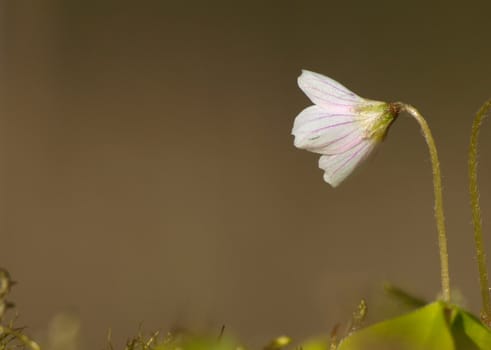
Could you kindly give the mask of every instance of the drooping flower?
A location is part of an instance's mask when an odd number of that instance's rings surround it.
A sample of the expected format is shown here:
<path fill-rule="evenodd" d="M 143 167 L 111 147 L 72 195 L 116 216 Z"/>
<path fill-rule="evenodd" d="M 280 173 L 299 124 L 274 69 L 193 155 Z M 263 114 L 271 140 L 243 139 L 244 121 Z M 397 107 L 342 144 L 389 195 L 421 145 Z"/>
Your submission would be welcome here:
<path fill-rule="evenodd" d="M 295 119 L 292 133 L 295 137 L 294 144 L 297 148 L 305 149 L 322 155 L 319 160 L 319 167 L 324 170 L 324 180 L 335 188 L 358 167 L 372 152 L 385 137 L 389 127 L 396 117 L 399 111 L 397 105 L 365 99 L 355 94 L 339 83 L 320 74 L 304 70 L 298 79 L 298 85 L 314 104 L 303 110 Z"/>

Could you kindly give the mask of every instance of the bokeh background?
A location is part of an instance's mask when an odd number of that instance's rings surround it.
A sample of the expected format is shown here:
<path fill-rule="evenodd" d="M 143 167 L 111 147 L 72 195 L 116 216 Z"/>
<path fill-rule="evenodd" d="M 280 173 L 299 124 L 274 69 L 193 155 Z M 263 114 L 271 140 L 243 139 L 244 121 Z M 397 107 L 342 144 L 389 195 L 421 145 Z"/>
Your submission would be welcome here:
<path fill-rule="evenodd" d="M 439 288 L 439 266 L 429 158 L 416 122 L 402 116 L 392 128 L 383 147 L 364 169 L 336 190 L 323 182 L 316 155 L 294 149 L 290 132 L 295 115 L 311 103 L 295 85 L 302 67 L 332 76 L 362 96 L 389 101 L 402 100 L 416 106 L 427 118 L 439 147 L 442 166 L 453 287 L 461 291 L 470 310 L 479 311 L 478 287 L 467 190 L 466 153 L 473 114 L 491 94 L 490 3 L 486 1 L 454 6 L 450 2 L 336 1 L 181 1 L 0 1 L 0 64 L 0 263 L 20 282 L 11 295 L 19 306 L 20 320 L 33 332 L 42 332 L 58 312 L 69 312 L 79 316 L 84 349 L 103 349 L 108 328 L 112 328 L 115 345 L 119 346 L 143 324 L 145 329 L 181 326 L 219 331 L 222 324 L 250 344 L 261 344 L 284 332 L 298 339 L 328 331 L 336 322 L 348 319 L 360 298 L 366 297 L 369 306 L 380 304 L 378 295 L 382 281 L 391 281 L 427 299 L 436 298 Z M 483 130 L 480 178 L 485 232 L 490 233 L 491 211 L 491 149 L 490 130 Z M 378 307 L 370 308 L 375 319 Z"/>

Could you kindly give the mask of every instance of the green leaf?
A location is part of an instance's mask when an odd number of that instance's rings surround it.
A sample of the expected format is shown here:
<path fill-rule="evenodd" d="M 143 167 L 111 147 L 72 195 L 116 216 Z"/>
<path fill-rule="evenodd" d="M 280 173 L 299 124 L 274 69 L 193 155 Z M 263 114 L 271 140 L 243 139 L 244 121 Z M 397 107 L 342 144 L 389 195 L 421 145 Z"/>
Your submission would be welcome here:
<path fill-rule="evenodd" d="M 290 344 L 292 339 L 286 336 L 281 336 L 271 341 L 266 347 L 265 345 L 264 350 L 280 350 L 284 348 Z"/>
<path fill-rule="evenodd" d="M 393 284 L 389 283 L 384 283 L 384 291 L 390 296 L 401 303 L 403 305 L 411 309 L 415 309 L 418 308 L 423 307 L 428 303 L 423 299 L 415 296 L 411 294 L 405 290 Z"/>
<path fill-rule="evenodd" d="M 491 332 L 489 328 L 480 322 L 477 318 L 465 311 L 460 309 L 456 309 L 456 314 L 452 321 L 451 331 L 455 341 L 455 345 L 456 349 L 475 350 L 487 350 L 491 349 Z"/>
<path fill-rule="evenodd" d="M 216 339 L 215 337 L 207 337 L 199 336 L 183 335 L 172 338 L 165 342 L 155 347 L 154 350 L 232 350 L 243 349 L 231 339 L 224 337 L 220 339 Z"/>
<path fill-rule="evenodd" d="M 320 338 L 316 338 L 307 341 L 301 344 L 298 348 L 302 350 L 329 350 L 331 349 L 329 340 L 328 339 Z"/>
<path fill-rule="evenodd" d="M 455 347 L 447 320 L 448 310 L 442 302 L 435 302 L 408 314 L 386 321 L 379 323 L 356 332 L 344 339 L 339 345 L 338 350 L 462 350 Z"/>

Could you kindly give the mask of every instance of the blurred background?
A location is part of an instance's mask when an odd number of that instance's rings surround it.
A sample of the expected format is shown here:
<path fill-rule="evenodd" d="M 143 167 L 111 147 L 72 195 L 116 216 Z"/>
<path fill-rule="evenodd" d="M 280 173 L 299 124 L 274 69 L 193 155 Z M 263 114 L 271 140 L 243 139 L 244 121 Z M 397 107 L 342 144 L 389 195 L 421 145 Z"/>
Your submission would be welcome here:
<path fill-rule="evenodd" d="M 262 344 L 284 332 L 298 339 L 329 331 L 336 322 L 348 320 L 361 297 L 367 299 L 372 320 L 376 319 L 382 282 L 390 281 L 431 301 L 440 289 L 436 226 L 433 219 L 431 168 L 425 144 L 415 121 L 402 115 L 375 157 L 359 172 L 336 190 L 323 182 L 316 155 L 295 149 L 290 133 L 294 117 L 310 103 L 295 83 L 302 67 L 331 76 L 360 95 L 378 100 L 411 102 L 428 120 L 439 148 L 444 182 L 452 284 L 463 293 L 465 305 L 476 313 L 480 306 L 467 187 L 466 154 L 473 115 L 491 94 L 489 1 L 463 7 L 436 2 L 247 1 L 243 2 L 100 1 L 0 1 L 0 262 L 19 282 L 10 298 L 17 302 L 21 322 L 40 335 L 57 313 L 66 312 L 79 316 L 84 349 L 103 349 L 108 328 L 112 328 L 114 344 L 119 346 L 142 325 L 147 330 L 180 326 L 219 331 L 222 324 L 250 344 Z M 491 143 L 491 125 L 486 125 L 481 142 L 480 182 L 485 232 L 490 233 L 491 211 Z"/>

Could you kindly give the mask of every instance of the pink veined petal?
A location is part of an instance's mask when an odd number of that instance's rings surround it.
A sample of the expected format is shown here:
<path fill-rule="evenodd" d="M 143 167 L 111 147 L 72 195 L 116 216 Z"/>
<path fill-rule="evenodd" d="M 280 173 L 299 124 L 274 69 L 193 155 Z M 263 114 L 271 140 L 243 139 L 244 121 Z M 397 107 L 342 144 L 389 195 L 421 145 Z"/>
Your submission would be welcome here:
<path fill-rule="evenodd" d="M 368 157 L 376 147 L 377 143 L 369 140 L 365 140 L 346 152 L 334 155 L 323 155 L 319 160 L 319 167 L 324 170 L 324 180 L 335 188 L 360 166 Z"/>
<path fill-rule="evenodd" d="M 344 116 L 351 118 L 355 118 L 359 113 L 351 108 L 343 106 L 342 107 L 334 105 L 330 108 L 326 108 L 315 105 L 306 108 L 295 118 L 294 123 L 293 130 L 302 125 L 303 124 L 318 121 L 329 117 L 333 115 Z"/>
<path fill-rule="evenodd" d="M 304 69 L 298 79 L 298 85 L 314 104 L 327 108 L 331 108 L 334 106 L 338 106 L 348 108 L 352 107 L 363 101 L 363 99 L 336 81 L 320 74 L 305 70 Z"/>
<path fill-rule="evenodd" d="M 302 111 L 295 120 L 292 133 L 295 137 L 294 143 L 297 148 L 306 149 L 313 152 L 323 154 L 334 154 L 346 151 L 353 147 L 363 139 L 359 124 L 356 119 L 354 114 L 347 113 L 345 114 L 333 114 L 326 112 L 323 108 L 316 106 L 310 106 Z"/>
<path fill-rule="evenodd" d="M 365 137 L 356 129 L 349 133 L 345 134 L 333 141 L 330 141 L 324 144 L 319 144 L 315 149 L 311 150 L 312 152 L 324 155 L 328 155 L 330 156 L 346 152 L 359 145 L 359 144 L 367 141 Z"/>

